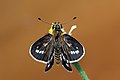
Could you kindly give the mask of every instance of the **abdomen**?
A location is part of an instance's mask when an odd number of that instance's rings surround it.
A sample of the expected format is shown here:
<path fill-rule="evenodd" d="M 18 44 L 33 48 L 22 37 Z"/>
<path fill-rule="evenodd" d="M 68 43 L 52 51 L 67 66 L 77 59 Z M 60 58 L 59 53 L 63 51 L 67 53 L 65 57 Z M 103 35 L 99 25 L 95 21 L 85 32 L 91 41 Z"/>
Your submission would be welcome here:
<path fill-rule="evenodd" d="M 60 57 L 61 53 L 59 52 L 57 53 L 55 53 L 55 55 L 56 63 L 59 64 L 61 62 Z"/>

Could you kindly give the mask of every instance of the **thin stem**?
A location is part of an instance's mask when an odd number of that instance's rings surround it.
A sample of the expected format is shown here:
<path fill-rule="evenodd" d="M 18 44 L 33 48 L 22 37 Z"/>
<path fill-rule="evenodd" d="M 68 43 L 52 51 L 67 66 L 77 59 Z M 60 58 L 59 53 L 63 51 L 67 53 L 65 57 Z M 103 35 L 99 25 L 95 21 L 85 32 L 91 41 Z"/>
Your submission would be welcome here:
<path fill-rule="evenodd" d="M 82 76 L 83 80 L 89 80 L 87 75 L 80 65 L 78 64 L 80 63 L 77 62 L 73 63 L 73 64 L 80 74 Z"/>

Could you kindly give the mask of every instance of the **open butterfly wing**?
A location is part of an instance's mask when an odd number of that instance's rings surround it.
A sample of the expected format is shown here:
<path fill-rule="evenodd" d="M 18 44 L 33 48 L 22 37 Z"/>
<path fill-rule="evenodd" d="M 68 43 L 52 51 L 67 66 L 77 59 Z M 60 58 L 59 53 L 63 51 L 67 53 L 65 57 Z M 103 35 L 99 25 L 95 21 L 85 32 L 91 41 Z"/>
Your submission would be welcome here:
<path fill-rule="evenodd" d="M 30 54 L 32 57 L 34 59 L 39 62 L 41 62 L 47 64 L 47 63 L 49 60 L 49 56 L 54 53 L 51 52 L 53 52 L 52 49 L 53 51 L 52 42 L 52 35 L 50 34 L 48 34 L 44 36 L 35 42 L 30 48 Z"/>
<path fill-rule="evenodd" d="M 64 45 L 63 43 L 63 48 L 68 58 L 70 64 L 71 63 L 77 62 L 84 56 L 85 52 L 84 47 L 74 38 L 67 34 L 65 34 L 61 37 L 63 37 Z"/>

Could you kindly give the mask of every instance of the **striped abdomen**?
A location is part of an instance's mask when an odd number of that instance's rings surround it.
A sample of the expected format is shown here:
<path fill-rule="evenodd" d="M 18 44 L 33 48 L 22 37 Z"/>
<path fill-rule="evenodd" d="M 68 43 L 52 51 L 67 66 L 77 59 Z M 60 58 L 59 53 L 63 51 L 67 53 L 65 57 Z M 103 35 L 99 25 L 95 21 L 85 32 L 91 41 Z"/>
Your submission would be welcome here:
<path fill-rule="evenodd" d="M 55 55 L 56 63 L 59 64 L 61 60 L 60 59 L 60 53 L 55 53 Z"/>

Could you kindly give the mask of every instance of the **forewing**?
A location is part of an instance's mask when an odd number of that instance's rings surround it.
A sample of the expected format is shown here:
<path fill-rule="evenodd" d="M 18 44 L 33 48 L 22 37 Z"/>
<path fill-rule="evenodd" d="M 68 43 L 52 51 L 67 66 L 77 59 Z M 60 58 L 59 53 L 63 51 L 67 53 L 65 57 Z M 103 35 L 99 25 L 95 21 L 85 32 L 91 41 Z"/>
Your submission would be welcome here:
<path fill-rule="evenodd" d="M 84 55 L 85 53 L 83 45 L 79 43 L 76 39 L 67 34 L 65 34 L 61 37 L 63 37 L 63 48 L 67 56 L 70 63 L 78 62 Z"/>
<path fill-rule="evenodd" d="M 51 51 L 53 47 L 52 46 L 52 35 L 50 34 L 48 34 L 44 36 L 35 42 L 30 48 L 30 54 L 32 57 L 34 59 L 39 62 L 41 62 L 47 64 L 48 60 L 49 57 L 52 51 Z"/>

